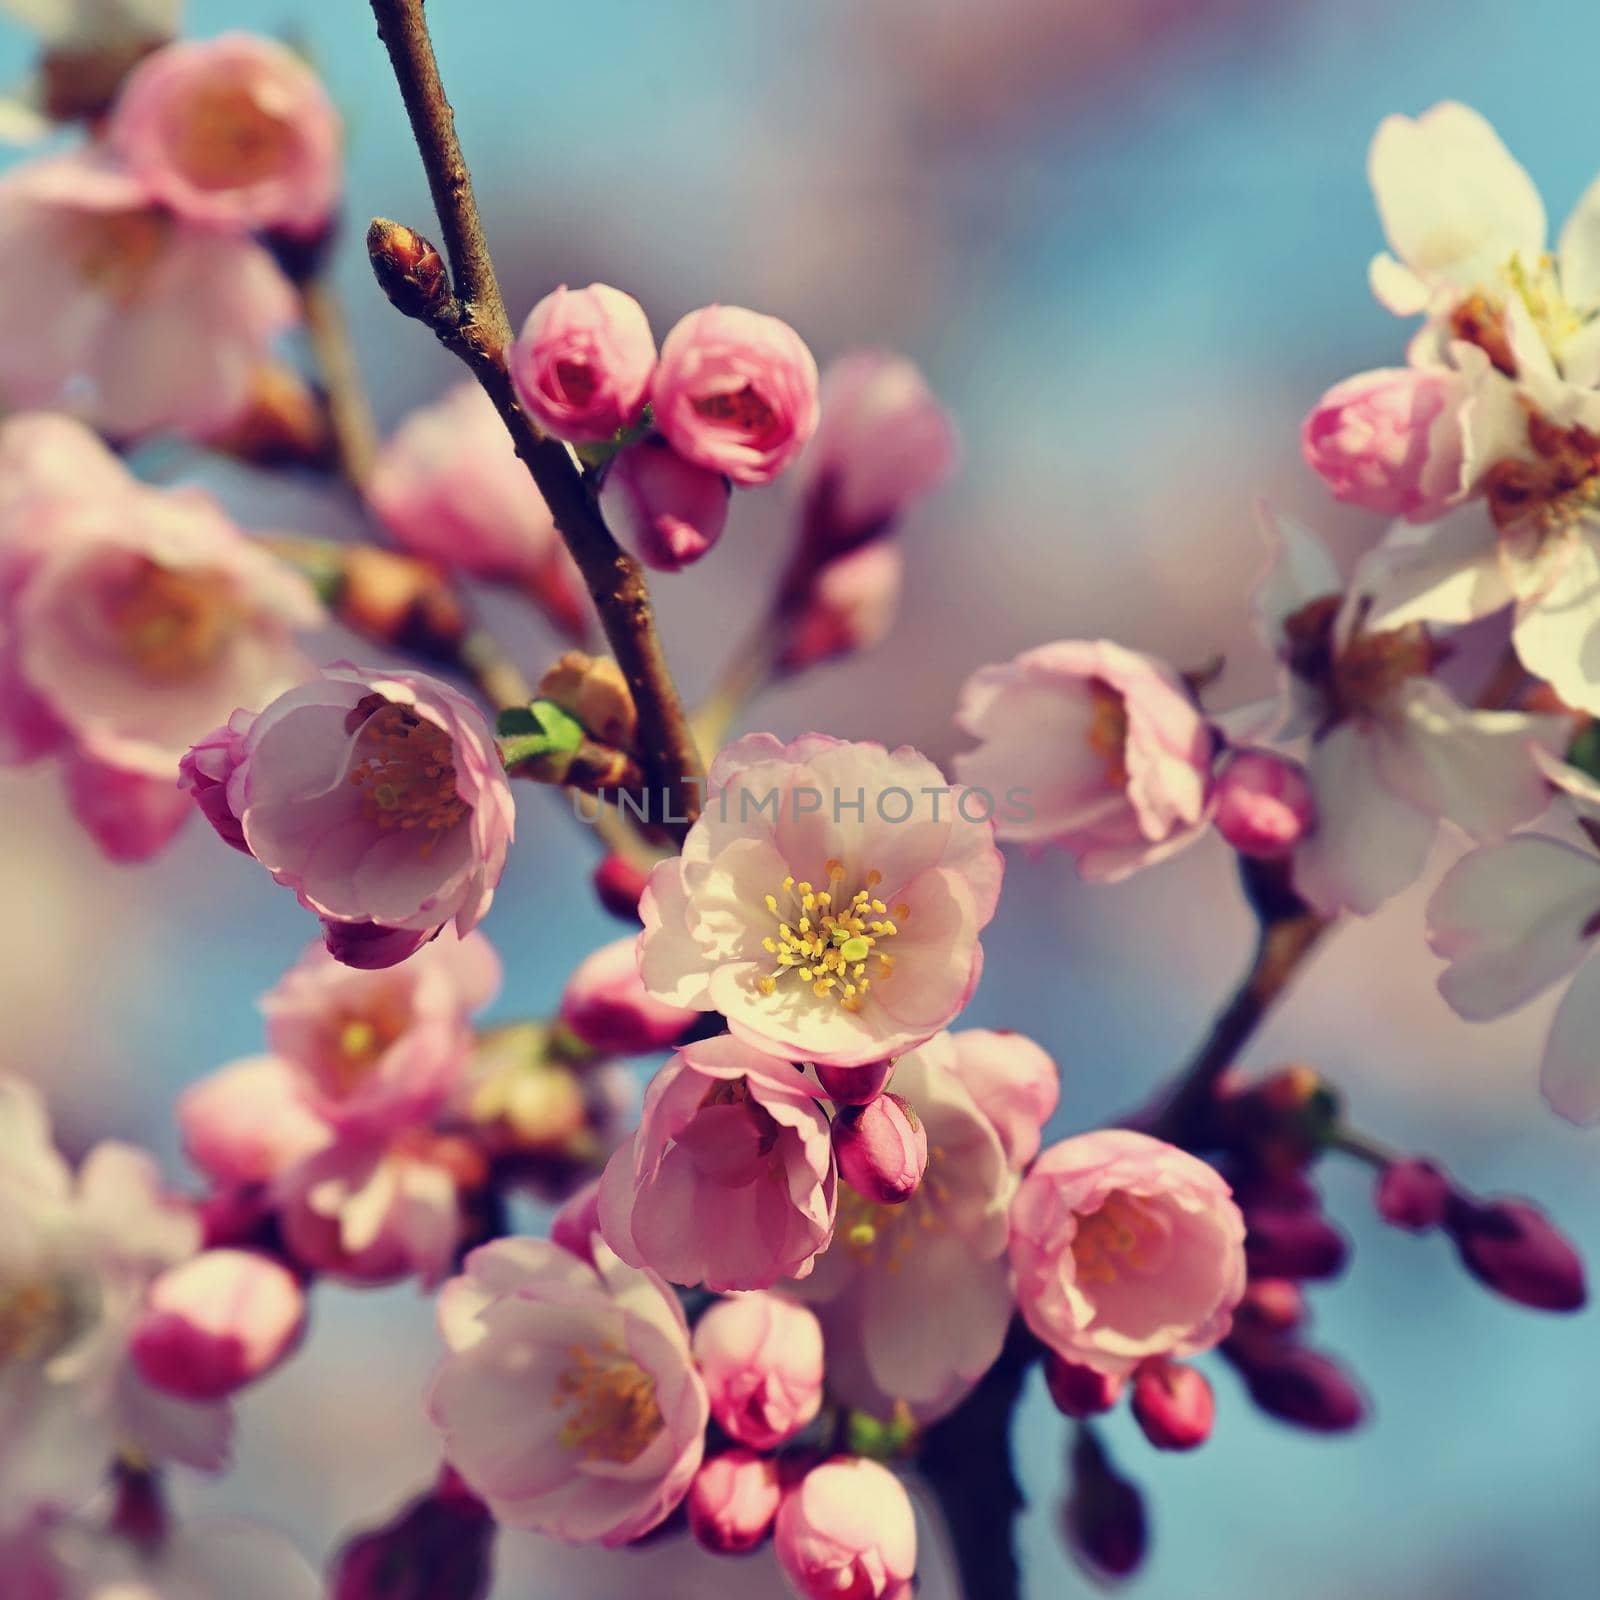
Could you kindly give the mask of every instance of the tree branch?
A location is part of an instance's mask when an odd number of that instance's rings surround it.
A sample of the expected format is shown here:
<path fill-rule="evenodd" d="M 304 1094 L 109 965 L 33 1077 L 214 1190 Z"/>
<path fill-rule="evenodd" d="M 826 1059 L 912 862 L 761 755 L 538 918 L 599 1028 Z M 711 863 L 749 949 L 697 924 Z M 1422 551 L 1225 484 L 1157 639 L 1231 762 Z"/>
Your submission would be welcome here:
<path fill-rule="evenodd" d="M 565 445 L 541 432 L 519 407 L 505 360 L 512 333 L 482 230 L 469 173 L 458 142 L 420 0 L 370 0 L 380 36 L 389 53 L 422 158 L 443 233 L 456 289 L 403 309 L 431 325 L 439 339 L 468 365 L 495 405 L 584 578 L 612 650 L 633 694 L 638 714 L 639 756 L 654 797 L 671 806 L 673 817 L 693 819 L 699 812 L 701 763 L 660 643 L 642 567 L 617 544 L 601 517 L 588 484 Z M 380 222 L 370 237 L 377 265 L 383 226 Z"/>

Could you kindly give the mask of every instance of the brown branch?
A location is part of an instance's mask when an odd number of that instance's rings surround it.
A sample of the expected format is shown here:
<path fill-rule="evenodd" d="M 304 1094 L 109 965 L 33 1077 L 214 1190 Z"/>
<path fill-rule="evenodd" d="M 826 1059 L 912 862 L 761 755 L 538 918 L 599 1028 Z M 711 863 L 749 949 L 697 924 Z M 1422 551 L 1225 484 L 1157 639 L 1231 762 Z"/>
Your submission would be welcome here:
<path fill-rule="evenodd" d="M 420 0 L 370 0 L 380 36 L 389 53 L 428 178 L 456 288 L 400 308 L 428 322 L 442 342 L 468 365 L 495 405 L 585 580 L 612 650 L 632 692 L 639 718 L 639 753 L 652 793 L 676 818 L 692 819 L 699 814 L 701 763 L 661 646 L 642 568 L 616 542 L 599 513 L 588 484 L 564 444 L 542 434 L 518 405 L 505 360 L 512 331 L 485 240 L 468 170 L 458 142 Z M 404 230 L 379 222 L 369 237 L 380 278 L 385 278 L 384 242 Z"/>

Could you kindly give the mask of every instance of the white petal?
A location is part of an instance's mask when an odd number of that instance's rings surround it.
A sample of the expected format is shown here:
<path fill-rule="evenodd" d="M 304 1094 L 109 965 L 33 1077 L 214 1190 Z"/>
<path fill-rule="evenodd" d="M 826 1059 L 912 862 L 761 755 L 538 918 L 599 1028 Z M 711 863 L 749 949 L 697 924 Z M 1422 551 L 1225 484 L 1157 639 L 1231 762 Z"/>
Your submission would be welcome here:
<path fill-rule="evenodd" d="M 1574 308 L 1582 310 L 1600 309 L 1600 178 L 1597 178 L 1583 194 L 1562 228 L 1558 245 L 1558 265 L 1563 296 Z"/>
<path fill-rule="evenodd" d="M 1258 623 L 1270 647 L 1282 654 L 1284 621 L 1313 600 L 1341 593 L 1344 586 L 1336 567 L 1319 537 L 1297 520 L 1279 512 L 1263 502 L 1258 504 L 1258 517 L 1269 555 L 1269 565 L 1257 584 L 1252 597 Z"/>
<path fill-rule="evenodd" d="M 1586 1125 L 1600 1121 L 1600 962 L 1590 961 L 1581 968 L 1554 1015 L 1541 1068 L 1541 1089 L 1550 1107 L 1567 1120 Z"/>
<path fill-rule="evenodd" d="M 1295 856 L 1294 875 L 1297 890 L 1320 911 L 1330 914 L 1344 907 L 1365 916 L 1415 879 L 1423 869 L 1436 829 L 1435 820 L 1389 788 L 1379 776 L 1369 739 L 1347 723 L 1313 746 L 1307 762 L 1317 807 L 1316 829 Z"/>
<path fill-rule="evenodd" d="M 1424 310 L 1429 302 L 1428 288 L 1415 273 L 1385 252 L 1373 257 L 1368 269 L 1369 285 L 1375 298 L 1387 309 L 1399 316 L 1412 316 Z"/>
<path fill-rule="evenodd" d="M 1562 541 L 1538 566 L 1543 586 L 1520 603 L 1512 638 L 1518 655 L 1526 669 L 1547 681 L 1566 705 L 1600 715 L 1600 533 L 1586 519 L 1582 524 L 1550 538 Z"/>
<path fill-rule="evenodd" d="M 1600 911 L 1600 857 L 1541 835 L 1523 835 L 1469 852 L 1444 875 L 1427 908 L 1427 937 L 1432 950 L 1450 963 L 1439 979 L 1440 992 L 1456 1013 L 1478 1022 L 1516 1009 L 1572 970 L 1594 946 L 1585 930 Z"/>
<path fill-rule="evenodd" d="M 1488 615 L 1510 603 L 1512 595 L 1500 564 L 1494 529 L 1482 505 L 1474 504 L 1459 508 L 1434 524 L 1419 526 L 1396 522 L 1382 543 L 1360 562 L 1351 583 L 1370 603 L 1365 622 L 1371 630 L 1394 629 L 1415 621 L 1460 625 Z"/>

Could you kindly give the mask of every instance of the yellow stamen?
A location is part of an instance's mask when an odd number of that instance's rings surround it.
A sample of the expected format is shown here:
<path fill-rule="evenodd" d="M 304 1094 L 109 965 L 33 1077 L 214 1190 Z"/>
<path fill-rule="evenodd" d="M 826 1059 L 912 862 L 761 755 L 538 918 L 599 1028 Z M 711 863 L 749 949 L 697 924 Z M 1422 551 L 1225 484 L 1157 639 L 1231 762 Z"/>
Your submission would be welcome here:
<path fill-rule="evenodd" d="M 557 1436 L 564 1448 L 580 1450 L 586 1460 L 627 1464 L 638 1458 L 665 1426 L 656 1398 L 654 1381 L 636 1362 L 614 1349 L 603 1347 L 599 1357 L 579 1345 L 568 1351 L 572 1362 L 558 1380 L 552 1400 L 554 1409 L 574 1408 Z"/>

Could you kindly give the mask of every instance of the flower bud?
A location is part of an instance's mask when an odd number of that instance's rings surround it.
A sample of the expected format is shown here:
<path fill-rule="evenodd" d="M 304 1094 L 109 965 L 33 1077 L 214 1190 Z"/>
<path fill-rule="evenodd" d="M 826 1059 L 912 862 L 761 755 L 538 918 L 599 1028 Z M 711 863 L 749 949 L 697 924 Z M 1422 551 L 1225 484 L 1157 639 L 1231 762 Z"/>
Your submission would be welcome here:
<path fill-rule="evenodd" d="M 397 965 L 406 960 L 431 939 L 438 930 L 416 930 L 389 927 L 373 922 L 349 922 L 321 919 L 324 944 L 334 959 L 347 966 L 364 970 L 379 970 Z"/>
<path fill-rule="evenodd" d="M 863 1106 L 846 1107 L 833 1121 L 833 1143 L 841 1177 L 862 1195 L 881 1204 L 902 1204 L 916 1192 L 926 1167 L 928 1152 L 926 1131 L 910 1104 L 893 1093 L 883 1093 Z"/>
<path fill-rule="evenodd" d="M 565 652 L 541 677 L 537 693 L 572 715 L 596 740 L 623 749 L 632 749 L 637 733 L 637 713 L 630 688 L 615 660 L 610 657 L 592 657 L 579 650 Z"/>
<path fill-rule="evenodd" d="M 471 622 L 459 597 L 432 562 L 370 545 L 354 545 L 341 549 L 340 582 L 333 606 L 339 621 L 367 638 L 379 640 L 428 660 L 455 666 Z"/>
<path fill-rule="evenodd" d="M 249 712 L 236 712 L 227 724 L 213 730 L 192 747 L 180 760 L 177 781 L 179 789 L 188 793 L 221 839 L 235 849 L 250 855 L 241 825 L 232 810 L 228 798 L 228 783 L 243 754 L 245 733 L 253 718 Z"/>
<path fill-rule="evenodd" d="M 1180 1451 L 1192 1449 L 1205 1442 L 1211 1433 L 1215 1414 L 1214 1394 L 1208 1381 L 1196 1368 L 1158 1358 L 1144 1363 L 1134 1377 L 1131 1409 L 1148 1441 L 1158 1449 Z"/>
<path fill-rule="evenodd" d="M 790 1438 L 819 1414 L 823 1380 L 823 1335 L 814 1312 L 777 1294 L 758 1291 L 718 1301 L 699 1319 L 693 1334 L 693 1353 L 704 1378 L 713 1417 L 729 1436 L 757 1449 L 770 1450 Z"/>
<path fill-rule="evenodd" d="M 1072 1487 L 1063 1511 L 1064 1532 L 1076 1557 L 1093 1575 L 1113 1579 L 1126 1577 L 1138 1568 L 1144 1558 L 1148 1537 L 1143 1498 L 1137 1487 L 1117 1473 L 1105 1450 L 1089 1429 L 1081 1429 L 1071 1452 Z"/>
<path fill-rule="evenodd" d="M 727 477 L 683 459 L 660 437 L 652 437 L 623 451 L 608 467 L 600 493 L 601 515 L 618 539 L 648 566 L 661 571 L 676 572 L 700 559 L 715 545 L 725 528 L 731 491 Z"/>
<path fill-rule="evenodd" d="M 615 917 L 637 924 L 639 900 L 649 880 L 649 869 L 639 865 L 620 853 L 612 852 L 602 859 L 592 874 L 593 887 L 600 904 Z"/>
<path fill-rule="evenodd" d="M 772 1528 L 782 1497 L 776 1461 L 738 1447 L 703 1462 L 688 1493 L 687 1508 L 691 1532 L 703 1547 L 717 1554 L 741 1554 L 753 1550 L 766 1539 Z"/>
<path fill-rule="evenodd" d="M 1289 1332 L 1302 1324 L 1307 1314 L 1304 1294 L 1296 1283 L 1290 1280 L 1264 1277 L 1251 1280 L 1234 1315 L 1234 1333 L 1252 1336 L 1269 1337 Z"/>
<path fill-rule="evenodd" d="M 904 558 L 895 544 L 878 540 L 826 563 L 815 575 L 808 595 L 789 624 L 788 638 L 779 663 L 790 672 L 804 669 L 820 662 L 871 648 L 887 636 L 896 617 L 903 583 Z"/>
<path fill-rule="evenodd" d="M 299 1281 L 281 1264 L 247 1250 L 208 1250 L 162 1273 L 151 1285 L 130 1340 L 130 1357 L 146 1381 L 162 1391 L 189 1400 L 206 1401 L 224 1398 L 275 1368 L 298 1342 L 305 1323 L 305 1298 Z"/>
<path fill-rule="evenodd" d="M 1349 1249 L 1344 1235 L 1319 1212 L 1266 1206 L 1246 1209 L 1245 1255 L 1251 1276 L 1297 1280 L 1331 1278 L 1344 1268 Z"/>
<path fill-rule="evenodd" d="M 885 1467 L 864 1457 L 836 1457 L 813 1469 L 784 1496 L 775 1524 L 776 1555 L 781 1568 L 801 1600 L 910 1600 L 916 1557 L 915 1521 L 910 1500 L 900 1482 Z"/>
<path fill-rule="evenodd" d="M 1105 1374 L 1083 1365 L 1066 1360 L 1054 1351 L 1046 1348 L 1043 1365 L 1044 1376 L 1051 1399 L 1062 1414 L 1070 1418 L 1081 1419 L 1107 1412 L 1118 1402 L 1126 1382 L 1122 1376 Z"/>
<path fill-rule="evenodd" d="M 576 443 L 604 442 L 638 419 L 656 364 L 656 348 L 645 312 L 633 297 L 602 283 L 580 289 L 557 288 L 535 305 L 508 353 L 508 367 L 520 402 L 542 428 L 561 439 Z"/>
<path fill-rule="evenodd" d="M 408 226 L 378 217 L 370 225 L 367 236 L 368 255 L 380 287 L 397 310 L 409 317 L 430 322 L 440 318 L 452 304 L 453 294 L 444 260 L 432 242 Z"/>
<path fill-rule="evenodd" d="M 1445 1173 L 1432 1163 L 1419 1157 L 1390 1163 L 1380 1174 L 1375 1193 L 1376 1208 L 1384 1221 L 1408 1231 L 1424 1232 L 1444 1222 L 1452 1196 L 1450 1181 Z"/>
<path fill-rule="evenodd" d="M 594 1235 L 599 1232 L 599 1181 L 596 1177 L 578 1189 L 561 1205 L 552 1219 L 550 1229 L 550 1241 L 592 1264 Z"/>
<path fill-rule="evenodd" d="M 587 956 L 568 981 L 561 1000 L 560 1017 L 578 1038 L 601 1054 L 636 1055 L 662 1050 L 674 1044 L 701 1017 L 699 1012 L 668 1004 L 647 993 L 639 976 L 636 957 L 637 939 L 626 935 Z"/>
<path fill-rule="evenodd" d="M 220 430 L 205 437 L 206 446 L 215 452 L 267 470 L 327 464 L 333 444 L 327 406 L 302 376 L 281 361 L 262 361 L 253 372 L 243 407 Z"/>
<path fill-rule="evenodd" d="M 484 1506 L 448 1472 L 438 1489 L 410 1502 L 390 1523 L 352 1539 L 335 1558 L 328 1600 L 483 1600 L 491 1583 L 490 1555 L 496 1526 Z"/>
<path fill-rule="evenodd" d="M 1314 801 L 1308 778 L 1299 763 L 1265 750 L 1244 750 L 1235 755 L 1226 765 L 1218 782 L 1214 818 L 1218 833 L 1240 854 L 1264 860 L 1287 856 L 1311 829 L 1315 814 Z"/>
<path fill-rule="evenodd" d="M 1509 1197 L 1481 1203 L 1460 1199 L 1450 1209 L 1445 1224 L 1468 1271 L 1489 1289 L 1519 1304 L 1540 1310 L 1574 1311 L 1587 1302 L 1583 1260 L 1569 1240 L 1532 1203 Z"/>
<path fill-rule="evenodd" d="M 1287 1341 L 1263 1342 L 1230 1339 L 1221 1348 L 1243 1377 L 1252 1400 L 1262 1410 L 1280 1420 L 1316 1432 L 1341 1432 L 1355 1427 L 1363 1420 L 1367 1407 L 1362 1390 L 1337 1362 L 1321 1353 Z"/>
<path fill-rule="evenodd" d="M 839 1106 L 865 1105 L 882 1093 L 891 1077 L 895 1065 L 891 1059 L 861 1067 L 837 1067 L 819 1063 L 813 1067 L 823 1091 Z"/>

